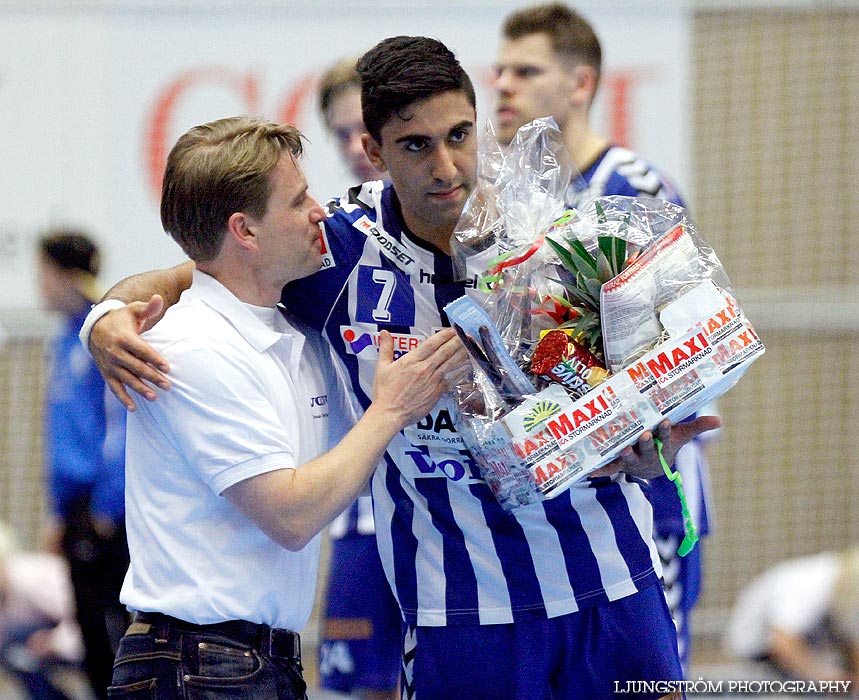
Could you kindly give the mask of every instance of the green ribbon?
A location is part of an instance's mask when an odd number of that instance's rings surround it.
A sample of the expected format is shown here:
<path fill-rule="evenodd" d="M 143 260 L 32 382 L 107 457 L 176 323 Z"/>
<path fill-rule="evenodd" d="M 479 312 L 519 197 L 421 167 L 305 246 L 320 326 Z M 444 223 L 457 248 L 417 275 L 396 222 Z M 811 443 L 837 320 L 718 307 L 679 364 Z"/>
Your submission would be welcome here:
<path fill-rule="evenodd" d="M 484 293 L 491 294 L 495 286 L 502 278 L 502 274 L 495 274 L 493 275 L 486 275 L 478 279 L 477 288 Z"/>
<path fill-rule="evenodd" d="M 678 555 L 682 557 L 687 555 L 692 550 L 699 539 L 697 532 L 689 511 L 688 504 L 682 485 L 682 478 L 679 472 L 673 470 L 664 457 L 662 451 L 662 441 L 654 437 L 654 442 L 664 473 L 674 484 L 680 501 L 685 533 L 684 538 L 680 544 L 677 551 Z"/>

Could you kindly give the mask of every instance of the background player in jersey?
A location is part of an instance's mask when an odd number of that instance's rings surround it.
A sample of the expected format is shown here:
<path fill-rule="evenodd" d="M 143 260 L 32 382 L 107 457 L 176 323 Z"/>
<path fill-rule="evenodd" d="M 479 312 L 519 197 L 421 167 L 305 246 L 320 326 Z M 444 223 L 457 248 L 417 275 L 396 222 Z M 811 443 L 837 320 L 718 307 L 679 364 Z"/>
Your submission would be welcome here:
<path fill-rule="evenodd" d="M 38 276 L 45 307 L 62 315 L 61 331 L 52 344 L 45 407 L 45 466 L 52 516 L 43 536 L 45 549 L 62 553 L 67 560 L 74 595 L 75 611 L 84 644 L 84 669 L 96 699 L 106 700 L 111 676 L 115 649 L 129 621 L 124 606 L 119 603 L 119 593 L 129 559 L 124 520 L 124 456 L 125 412 L 107 389 L 94 364 L 77 342 L 77 333 L 87 312 L 100 293 L 97 279 L 101 260 L 99 248 L 86 234 L 68 228 L 50 231 L 40 238 Z"/>
<path fill-rule="evenodd" d="M 331 551 L 327 585 L 324 596 L 324 614 L 319 652 L 320 686 L 359 697 L 384 699 L 395 697 L 400 665 L 400 638 L 402 622 L 398 606 L 385 577 L 376 543 L 371 496 L 362 495 L 328 527 Z M 354 184 L 384 177 L 375 169 L 363 149 L 362 137 L 365 132 L 361 111 L 361 83 L 355 67 L 358 56 L 339 60 L 321 77 L 318 91 L 320 112 L 327 130 L 334 138 L 343 164 L 349 169 Z"/>
<path fill-rule="evenodd" d="M 581 175 L 573 179 L 568 192 L 567 205 L 579 208 L 595 197 L 611 195 L 657 197 L 685 207 L 681 196 L 669 180 L 639 155 L 626 148 L 615 145 L 595 130 L 590 123 L 590 111 L 600 80 L 602 59 L 599 39 L 587 20 L 564 3 L 552 3 L 526 7 L 509 15 L 502 26 L 502 40 L 496 62 L 495 103 L 495 125 L 499 140 L 505 144 L 511 141 L 520 127 L 538 117 L 553 116 L 562 132 L 565 145 Z M 654 508 L 656 544 L 663 562 L 663 579 L 667 599 L 678 629 L 678 641 L 684 669 L 687 664 L 690 637 L 689 615 L 698 597 L 701 568 L 700 545 L 685 557 L 677 557 L 677 549 L 685 534 L 680 504 L 674 485 L 665 476 L 651 481 L 649 494 Z M 698 534 L 704 537 L 709 531 L 706 502 L 707 463 L 703 442 L 712 437 L 711 433 L 694 440 L 680 451 L 674 466 L 680 471 Z M 701 414 L 714 411 L 705 407 Z"/>
<path fill-rule="evenodd" d="M 423 420 L 404 429 L 390 445 L 372 480 L 378 545 L 385 570 L 406 622 L 403 638 L 403 696 L 431 700 L 465 697 L 490 700 L 597 700 L 615 697 L 615 681 L 681 678 L 675 631 L 659 583 L 659 562 L 652 538 L 652 511 L 638 481 L 620 470 L 646 477 L 662 473 L 650 431 L 594 479 L 584 480 L 556 499 L 508 513 L 497 503 L 455 430 L 453 401 L 445 396 Z M 360 60 L 366 152 L 377 169 L 389 171 L 391 183 L 365 183 L 330 204 L 325 230 L 330 256 L 319 273 L 285 288 L 282 301 L 322 331 L 346 367 L 358 402 L 369 405 L 378 357 L 376 338 L 384 328 L 403 351 L 448 322 L 442 307 L 463 294 L 476 294 L 476 275 L 497 252 L 493 245 L 469 259 L 466 279 L 455 280 L 449 240 L 476 178 L 476 112 L 473 85 L 452 53 L 439 41 L 422 37 L 396 37 L 382 41 Z M 91 346 L 114 388 L 127 404 L 132 402 L 123 383 L 150 399 L 155 395 L 148 382 L 165 383 L 163 360 L 134 335 L 137 324 L 149 320 L 158 310 L 139 300 L 95 325 Z M 142 300 L 158 289 L 175 297 L 177 278 L 189 277 L 190 265 L 172 271 L 148 273 L 123 283 L 108 296 Z M 668 460 L 691 438 L 718 425 L 717 419 L 701 418 L 673 427 L 666 421 L 656 429 Z M 89 319 L 94 321 L 106 308 L 95 308 Z"/>

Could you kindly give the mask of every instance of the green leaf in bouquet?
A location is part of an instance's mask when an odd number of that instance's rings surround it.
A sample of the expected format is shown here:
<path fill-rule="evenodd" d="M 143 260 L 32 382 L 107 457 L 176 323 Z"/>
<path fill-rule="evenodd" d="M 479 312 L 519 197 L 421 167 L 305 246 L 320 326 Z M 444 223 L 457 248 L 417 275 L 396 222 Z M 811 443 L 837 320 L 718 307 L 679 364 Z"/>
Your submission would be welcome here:
<path fill-rule="evenodd" d="M 601 249 L 598 249 L 596 253 L 597 273 L 598 279 L 602 284 L 614 277 L 611 265 L 608 259 Z"/>
<path fill-rule="evenodd" d="M 598 323 L 596 326 L 589 330 L 586 334 L 588 342 L 591 352 L 602 361 L 604 357 L 602 343 L 602 330 Z"/>
<path fill-rule="evenodd" d="M 591 311 L 583 310 L 583 313 L 576 318 L 569 321 L 558 327 L 572 330 L 574 339 L 580 333 L 588 333 L 594 329 L 599 330 L 599 318 Z"/>
<path fill-rule="evenodd" d="M 564 246 L 550 238 L 546 236 L 546 241 L 558 256 L 564 267 L 572 273 L 574 273 L 577 269 L 576 265 L 573 260 L 570 251 Z"/>
<path fill-rule="evenodd" d="M 596 272 L 596 263 L 595 259 L 587 249 L 582 242 L 577 239 L 574 239 L 569 242 L 571 252 L 574 259 L 580 260 L 581 268 L 579 271 L 586 276 L 591 275 Z"/>
<path fill-rule="evenodd" d="M 552 300 L 559 305 L 565 308 L 576 311 L 577 307 L 575 306 L 562 296 L 552 295 L 548 295 L 548 298 Z M 563 283 L 559 280 L 552 280 L 559 283 L 563 285 Z"/>
<path fill-rule="evenodd" d="M 598 236 L 598 249 L 603 253 L 608 262 L 612 272 L 611 277 L 615 276 L 623 270 L 626 262 L 627 250 L 626 240 L 615 236 Z"/>
<path fill-rule="evenodd" d="M 571 300 L 580 304 L 591 311 L 595 310 L 595 300 L 587 291 L 578 287 L 576 283 L 555 278 L 550 278 L 551 280 L 560 284 L 565 290 Z"/>
<path fill-rule="evenodd" d="M 595 307 L 599 308 L 600 291 L 602 285 L 599 279 L 588 277 L 586 277 L 580 273 L 577 276 L 577 283 L 579 287 L 586 290 L 595 301 Z"/>
<path fill-rule="evenodd" d="M 596 356 L 602 357 L 602 334 L 599 315 L 601 286 L 625 269 L 627 262 L 627 241 L 616 236 L 597 236 L 597 249 L 592 255 L 580 240 L 573 238 L 561 242 L 545 237 L 562 264 L 574 279 L 553 279 L 562 286 L 569 305 L 562 306 L 578 305 L 575 312 L 579 315 L 562 326 L 571 329 Z M 601 204 L 595 203 L 599 220 L 604 224 L 607 218 Z"/>
<path fill-rule="evenodd" d="M 569 242 L 569 248 L 548 237 L 546 239 L 552 249 L 558 256 L 565 268 L 572 274 L 580 273 L 586 276 L 593 276 L 596 272 L 596 264 L 593 258 L 584 246 L 577 240 L 573 240 Z"/>
<path fill-rule="evenodd" d="M 603 208 L 598 200 L 594 200 L 594 203 L 597 216 L 597 222 L 600 224 L 605 224 L 607 220 L 605 212 Z"/>
<path fill-rule="evenodd" d="M 576 342 L 590 350 L 595 355 L 601 358 L 603 354 L 602 349 L 602 336 L 599 315 L 593 311 L 587 310 L 583 310 L 582 315 L 561 325 L 560 328 L 565 329 L 569 329 L 572 333 L 572 337 Z"/>

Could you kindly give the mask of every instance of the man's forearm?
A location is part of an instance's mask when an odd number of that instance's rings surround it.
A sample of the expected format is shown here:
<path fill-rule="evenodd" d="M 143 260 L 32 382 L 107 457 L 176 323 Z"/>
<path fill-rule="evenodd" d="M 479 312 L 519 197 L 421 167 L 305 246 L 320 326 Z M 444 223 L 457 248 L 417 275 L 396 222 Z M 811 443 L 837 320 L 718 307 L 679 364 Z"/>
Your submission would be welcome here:
<path fill-rule="evenodd" d="M 296 551 L 302 548 L 352 502 L 363 489 L 393 436 L 398 432 L 400 425 L 386 416 L 384 410 L 371 406 L 364 415 L 340 443 L 329 451 L 296 468 L 271 471 L 240 482 L 226 489 L 223 494 L 227 499 L 253 521 L 272 539 L 288 549 Z"/>
<path fill-rule="evenodd" d="M 114 285 L 107 291 L 101 300 L 117 299 L 127 304 L 136 301 L 147 302 L 155 293 L 163 297 L 165 308 L 176 303 L 183 291 L 191 286 L 194 264 L 191 260 L 171 268 L 140 273 L 124 279 Z"/>

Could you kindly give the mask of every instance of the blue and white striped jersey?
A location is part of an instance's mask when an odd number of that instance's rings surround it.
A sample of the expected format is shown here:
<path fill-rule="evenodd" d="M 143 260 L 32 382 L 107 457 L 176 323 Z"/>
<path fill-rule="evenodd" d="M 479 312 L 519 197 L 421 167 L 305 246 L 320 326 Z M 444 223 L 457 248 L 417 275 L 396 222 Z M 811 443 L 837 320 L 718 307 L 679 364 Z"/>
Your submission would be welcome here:
<path fill-rule="evenodd" d="M 492 624 L 559 616 L 589 606 L 629 595 L 657 581 L 659 562 L 652 540 L 652 510 L 638 483 L 623 476 L 580 483 L 553 500 L 505 513 L 494 498 L 453 426 L 453 402 L 444 398 L 425 419 L 401 432 L 392 442 L 372 481 L 377 537 L 383 564 L 406 621 L 412 625 L 459 625 Z M 346 366 L 358 400 L 365 407 L 371 402 L 379 332 L 384 328 L 394 335 L 397 351 L 405 352 L 448 322 L 442 307 L 460 295 L 474 293 L 478 275 L 497 251 L 492 247 L 469 260 L 469 279 L 455 281 L 451 257 L 407 231 L 392 186 L 376 181 L 354 189 L 328 205 L 324 267 L 319 273 L 286 286 L 283 301 L 297 316 L 323 331 Z"/>

